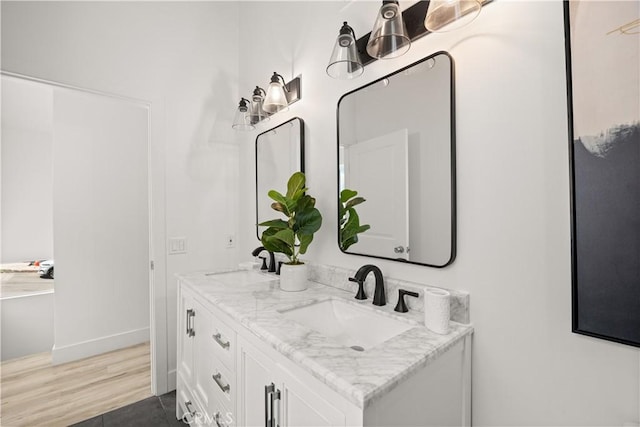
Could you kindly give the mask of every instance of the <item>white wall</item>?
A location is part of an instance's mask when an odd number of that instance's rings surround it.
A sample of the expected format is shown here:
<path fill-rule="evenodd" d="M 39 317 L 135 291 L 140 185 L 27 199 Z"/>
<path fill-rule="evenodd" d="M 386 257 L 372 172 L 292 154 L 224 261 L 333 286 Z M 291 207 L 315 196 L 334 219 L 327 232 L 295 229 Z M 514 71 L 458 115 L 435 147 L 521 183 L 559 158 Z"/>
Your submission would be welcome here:
<path fill-rule="evenodd" d="M 342 21 L 347 19 L 359 37 L 371 29 L 379 2 L 287 2 L 275 7 L 273 2 L 241 3 L 240 89 L 248 94 L 255 84 L 265 84 L 274 69 L 288 78 L 301 74 L 303 99 L 270 121 L 269 127 L 296 114 L 307 123 L 306 161 L 309 187 L 325 220 L 307 255 L 315 261 L 354 269 L 372 259 L 341 254 L 336 243 L 336 148 L 335 109 L 340 95 L 441 49 L 452 53 L 456 66 L 458 216 L 458 258 L 449 268 L 436 269 L 375 260 L 387 276 L 472 292 L 472 320 L 475 327 L 473 363 L 473 425 L 617 425 L 636 420 L 640 411 L 639 350 L 571 333 L 569 172 L 562 2 L 518 1 L 495 1 L 484 9 L 473 25 L 451 34 L 432 34 L 415 43 L 404 57 L 368 65 L 362 78 L 354 81 L 334 81 L 324 71 Z M 253 230 L 253 198 L 245 198 L 241 207 L 241 253 L 247 256 L 257 242 Z M 241 159 L 252 159 L 253 139 L 263 128 L 242 137 Z M 287 25 L 278 30 L 266 30 L 286 8 Z M 244 174 L 240 191 L 253 192 L 253 175 Z"/>
<path fill-rule="evenodd" d="M 52 183 L 52 109 L 53 101 L 51 88 L 29 82 L 2 76 L 2 130 L 1 201 L 2 216 L 1 263 L 10 263 L 53 258 Z"/>
<path fill-rule="evenodd" d="M 231 266 L 237 264 L 237 249 L 226 249 L 226 235 L 237 232 L 237 199 L 238 154 L 231 125 L 237 100 L 238 48 L 238 4 L 233 2 L 8 2 L 2 1 L 2 70 L 151 101 L 151 149 L 153 252 L 156 268 L 153 273 L 152 299 L 160 311 L 153 335 L 156 343 L 169 342 L 152 363 L 156 372 L 171 372 L 157 377 L 159 393 L 175 385 L 176 272 Z M 166 236 L 187 236 L 188 254 L 166 257 Z M 250 174 L 253 168 L 242 169 L 242 174 Z"/>
<path fill-rule="evenodd" d="M 1 327 L 1 360 L 3 361 L 37 353 L 47 352 L 51 351 L 54 341 L 54 330 L 53 326 L 54 314 L 54 295 L 52 291 L 33 295 L 0 299 L 1 313 L 0 323 Z"/>
<path fill-rule="evenodd" d="M 56 255 L 55 326 L 55 342 L 52 359 L 55 364 L 62 363 L 148 341 L 149 337 L 149 293 L 148 264 L 149 242 L 147 153 L 148 149 L 148 110 L 146 106 L 114 98 L 61 88 L 54 88 L 53 151 L 54 177 L 53 192 L 54 246 Z"/>

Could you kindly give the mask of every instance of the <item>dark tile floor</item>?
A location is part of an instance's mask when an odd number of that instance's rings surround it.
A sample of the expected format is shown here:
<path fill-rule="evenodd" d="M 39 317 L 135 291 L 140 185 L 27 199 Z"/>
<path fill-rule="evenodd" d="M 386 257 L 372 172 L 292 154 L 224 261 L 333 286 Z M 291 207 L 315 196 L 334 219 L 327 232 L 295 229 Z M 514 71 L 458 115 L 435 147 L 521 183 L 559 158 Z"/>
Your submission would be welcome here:
<path fill-rule="evenodd" d="M 175 409 L 176 407 L 176 395 L 174 391 L 158 397 L 154 396 L 118 409 L 103 414 L 76 424 L 70 427 L 169 427 L 186 426 L 182 422 L 176 419 Z"/>

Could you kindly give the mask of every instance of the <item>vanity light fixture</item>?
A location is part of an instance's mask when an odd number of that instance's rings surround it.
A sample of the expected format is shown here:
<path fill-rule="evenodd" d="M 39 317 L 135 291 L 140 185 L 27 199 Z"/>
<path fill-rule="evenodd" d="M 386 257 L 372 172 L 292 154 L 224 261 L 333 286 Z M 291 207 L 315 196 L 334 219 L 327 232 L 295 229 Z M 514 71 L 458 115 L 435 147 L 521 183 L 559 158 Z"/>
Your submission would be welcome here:
<path fill-rule="evenodd" d="M 445 32 L 455 30 L 468 24 L 476 18 L 480 12 L 482 5 L 479 0 L 431 0 L 429 6 L 424 22 L 425 28 L 431 32 Z"/>
<path fill-rule="evenodd" d="M 263 108 L 267 113 L 272 114 L 287 108 L 290 105 L 300 99 L 300 77 L 296 77 L 291 81 L 286 84 L 283 77 L 275 71 L 273 74 L 264 99 Z"/>
<path fill-rule="evenodd" d="M 356 45 L 356 39 L 354 31 L 345 20 L 339 33 L 328 65 L 326 71 L 329 76 L 336 79 L 352 79 L 360 76 L 364 70 Z"/>
<path fill-rule="evenodd" d="M 372 31 L 366 47 L 367 52 L 371 57 L 379 59 L 389 59 L 398 57 L 404 54 L 409 50 L 411 43 L 399 4 L 398 0 L 383 0 L 382 5 L 379 11 Z"/>
<path fill-rule="evenodd" d="M 285 109 L 290 105 L 301 99 L 301 77 L 297 77 L 286 83 L 280 74 L 274 72 L 267 91 L 257 85 L 253 91 L 250 101 L 244 97 L 240 100 L 233 124 L 233 129 L 246 131 L 254 129 L 256 124 L 269 120 L 270 115 Z"/>
<path fill-rule="evenodd" d="M 261 87 L 257 86 L 256 87 L 253 92 L 252 97 L 251 110 L 251 123 L 254 124 L 258 123 L 264 120 L 269 120 L 269 115 L 264 111 L 263 104 L 266 93 Z"/>
<path fill-rule="evenodd" d="M 241 98 L 235 116 L 232 127 L 233 129 L 241 131 L 247 131 L 252 130 L 256 127 L 251 123 L 251 116 L 249 110 L 249 103 L 250 101 L 244 98 Z"/>
<path fill-rule="evenodd" d="M 432 32 L 442 32 L 456 29 L 471 22 L 479 13 L 480 8 L 489 4 L 494 0 L 419 0 L 399 13 L 398 1 L 384 0 L 372 32 L 365 35 L 356 40 L 356 49 L 359 54 L 363 67 L 379 59 L 397 57 L 406 52 L 410 47 L 410 43 L 415 41 Z M 394 34 L 389 30 L 383 33 L 382 28 L 392 28 L 387 21 L 387 27 L 379 26 L 379 21 L 385 23 L 383 16 L 392 17 L 397 9 L 396 19 L 401 19 L 404 27 L 399 26 L 398 21 L 394 21 L 394 28 L 404 28 L 404 34 L 410 42 L 404 43 L 399 39 L 377 39 L 383 34 Z"/>

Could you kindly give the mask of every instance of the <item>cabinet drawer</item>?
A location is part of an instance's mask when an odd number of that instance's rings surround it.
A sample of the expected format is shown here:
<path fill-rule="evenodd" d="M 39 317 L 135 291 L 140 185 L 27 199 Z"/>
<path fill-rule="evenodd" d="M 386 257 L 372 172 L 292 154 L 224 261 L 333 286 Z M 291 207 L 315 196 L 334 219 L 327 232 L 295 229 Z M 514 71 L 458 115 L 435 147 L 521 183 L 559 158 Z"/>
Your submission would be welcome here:
<path fill-rule="evenodd" d="M 224 405 L 227 408 L 235 408 L 236 385 L 235 374 L 214 358 L 211 365 L 211 373 L 209 377 L 211 382 L 209 387 L 213 394 L 213 400 Z"/>
<path fill-rule="evenodd" d="M 211 331 L 209 338 L 213 340 L 212 349 L 213 347 L 214 356 L 224 364 L 226 368 L 233 372 L 235 371 L 235 359 L 236 337 L 235 331 L 224 323 L 218 317 L 214 315 L 212 320 Z"/>
<path fill-rule="evenodd" d="M 177 383 L 176 402 L 176 412 L 177 418 L 184 421 L 185 423 L 198 426 L 203 424 L 203 420 L 206 418 L 206 414 L 198 400 L 192 395 L 190 391 L 185 385 L 180 375 L 178 375 Z"/>
<path fill-rule="evenodd" d="M 224 404 L 215 399 L 212 399 L 211 410 L 212 425 L 215 427 L 235 427 L 237 424 L 236 418 L 234 412 L 228 409 L 228 407 Z"/>

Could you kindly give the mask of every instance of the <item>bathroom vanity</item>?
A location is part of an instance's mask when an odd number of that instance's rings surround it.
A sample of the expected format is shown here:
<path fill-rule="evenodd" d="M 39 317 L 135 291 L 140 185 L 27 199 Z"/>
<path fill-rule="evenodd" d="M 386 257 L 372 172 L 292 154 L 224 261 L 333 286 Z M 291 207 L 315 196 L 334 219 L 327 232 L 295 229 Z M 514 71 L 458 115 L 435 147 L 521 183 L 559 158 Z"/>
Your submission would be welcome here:
<path fill-rule="evenodd" d="M 353 285 L 343 283 L 350 271 L 333 268 L 328 274 L 316 268 L 311 275 L 308 290 L 301 292 L 283 292 L 279 289 L 277 276 L 255 270 L 179 275 L 178 296 L 177 415 L 196 425 L 231 426 L 283 426 L 470 425 L 470 371 L 472 326 L 452 321 L 449 335 L 438 335 L 423 327 L 421 312 L 414 310 L 404 313 L 394 313 L 393 289 L 388 289 L 389 303 L 383 307 L 373 307 L 371 299 L 356 301 L 352 292 L 340 288 Z M 461 299 L 454 299 L 453 315 L 468 319 L 463 294 Z M 339 281 L 338 288 L 321 282 Z M 397 281 L 388 281 L 391 288 L 398 285 Z"/>

